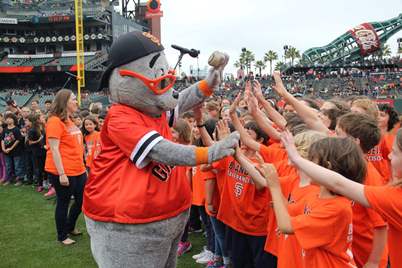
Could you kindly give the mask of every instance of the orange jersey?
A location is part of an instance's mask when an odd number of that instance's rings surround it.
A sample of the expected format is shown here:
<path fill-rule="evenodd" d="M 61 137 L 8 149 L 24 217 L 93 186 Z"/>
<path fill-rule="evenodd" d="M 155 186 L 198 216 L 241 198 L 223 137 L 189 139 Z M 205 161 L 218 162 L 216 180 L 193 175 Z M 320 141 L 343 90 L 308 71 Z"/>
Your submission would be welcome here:
<path fill-rule="evenodd" d="M 309 199 L 302 215 L 296 216 L 291 218 L 291 222 L 295 236 L 303 249 L 303 262 L 305 267 L 310 268 L 322 268 L 355 267 L 351 250 L 351 246 L 353 234 L 352 219 L 352 213 L 351 202 L 346 198 L 339 196 L 331 198 L 321 198 L 317 195 Z"/>
<path fill-rule="evenodd" d="M 302 248 L 296 238 L 295 235 L 281 234 L 279 238 L 278 245 L 278 268 L 303 268 Z M 289 204 L 288 209 L 289 214 L 291 217 L 296 216 L 303 214 L 308 200 L 312 197 L 318 195 L 319 191 L 319 186 L 315 185 L 309 185 L 301 187 L 298 184 L 292 191 L 288 199 Z"/>
<path fill-rule="evenodd" d="M 265 251 L 270 253 L 273 255 L 278 256 L 278 244 L 280 235 L 281 235 L 277 227 L 277 223 L 273 206 L 271 195 L 269 193 L 269 208 L 267 218 L 267 235 L 266 242 L 264 248 Z M 299 182 L 299 176 L 296 174 L 289 174 L 291 175 L 281 177 L 279 178 L 281 186 L 281 190 L 284 197 L 288 200 L 291 192 L 296 186 Z"/>
<path fill-rule="evenodd" d="M 147 155 L 156 144 L 164 139 L 171 140 L 172 136 L 167 120 L 167 116 L 164 112 L 160 118 L 154 118 L 146 115 L 128 106 L 115 104 L 110 109 L 103 125 L 101 135 L 102 151 L 94 161 L 84 192 L 83 205 L 83 211 L 85 215 L 96 221 L 135 224 L 154 222 L 177 216 L 191 206 L 191 190 L 186 173 L 186 167 L 170 166 L 152 161 Z"/>
<path fill-rule="evenodd" d="M 279 176 L 281 177 L 284 176 L 290 176 L 288 175 L 298 176 L 298 172 L 297 168 L 288 163 L 290 162 L 286 159 L 286 160 L 279 161 L 272 164 L 275 166 L 275 167 Z"/>
<path fill-rule="evenodd" d="M 385 222 L 379 214 L 370 208 L 366 208 L 357 203 L 353 202 L 352 208 L 353 210 L 353 235 L 352 250 L 355 262 L 358 267 L 363 267 L 367 262 L 372 250 L 373 236 L 373 232 L 375 228 L 383 227 L 387 226 Z M 378 186 L 382 185 L 383 181 L 382 177 L 371 163 L 368 161 L 367 168 L 367 173 L 364 182 L 365 185 L 369 185 Z M 387 249 L 385 249 L 379 267 L 387 267 L 388 255 Z"/>
<path fill-rule="evenodd" d="M 60 117 L 52 116 L 48 120 L 46 126 L 46 146 L 49 148 L 49 138 L 53 138 L 59 140 L 59 149 L 65 174 L 68 176 L 77 176 L 86 172 L 83 159 L 84 155 L 83 137 L 79 128 L 69 119 L 65 122 L 61 121 Z M 57 176 L 58 174 L 53 158 L 51 150 L 49 149 L 46 155 L 45 170 Z"/>
<path fill-rule="evenodd" d="M 262 236 L 266 235 L 267 222 L 266 222 L 269 200 L 268 189 L 257 190 L 251 178 L 246 171 L 233 157 L 227 157 L 217 162 L 213 163 L 213 167 L 219 172 L 224 172 L 224 175 L 218 177 L 218 179 L 224 179 L 222 194 L 221 192 L 221 202 L 218 213 L 217 218 L 238 232 L 249 235 L 258 236 Z"/>
<path fill-rule="evenodd" d="M 365 191 L 365 195 L 371 207 L 376 211 L 387 221 L 389 226 L 388 233 L 388 243 L 390 260 L 392 268 L 402 268 L 402 254 L 400 254 L 402 237 L 402 189 L 400 186 L 396 187 L 390 186 L 365 186 L 364 191 Z"/>
<path fill-rule="evenodd" d="M 280 143 L 274 143 L 273 145 L 267 146 L 261 144 L 260 146 L 260 150 L 259 152 L 263 159 L 265 163 L 275 163 L 284 160 L 288 161 L 287 160 L 288 158 L 286 150 L 284 149 Z"/>
<path fill-rule="evenodd" d="M 91 167 L 92 165 L 93 159 L 95 159 L 99 154 L 101 150 L 100 132 L 96 131 L 94 131 L 94 132 L 88 135 L 84 138 L 86 150 L 85 153 L 85 162 L 87 167 Z"/>
<path fill-rule="evenodd" d="M 209 178 L 214 178 L 215 174 L 210 171 L 206 172 L 204 172 L 200 170 L 200 166 L 197 166 L 192 168 L 192 175 L 193 173 L 192 180 L 192 204 L 198 206 L 204 206 L 205 202 L 205 180 Z"/>
<path fill-rule="evenodd" d="M 372 163 L 377 170 L 382 176 L 384 181 L 383 184 L 384 184 L 388 183 L 391 178 L 391 166 L 388 157 L 388 155 L 383 151 L 387 149 L 384 146 L 385 141 L 383 141 L 384 137 L 385 136 L 383 136 L 378 145 L 377 145 L 367 153 L 367 160 Z"/>

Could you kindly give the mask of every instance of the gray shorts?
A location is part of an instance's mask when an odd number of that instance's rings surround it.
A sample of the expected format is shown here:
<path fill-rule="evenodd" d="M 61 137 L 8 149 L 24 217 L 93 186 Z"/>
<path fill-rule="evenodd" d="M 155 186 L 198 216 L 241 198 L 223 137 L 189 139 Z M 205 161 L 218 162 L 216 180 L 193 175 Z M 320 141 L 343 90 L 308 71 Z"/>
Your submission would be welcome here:
<path fill-rule="evenodd" d="M 165 268 L 172 268 L 176 267 L 178 244 L 180 240 L 189 216 L 189 209 L 175 217 L 161 221 L 144 224 L 124 224 L 100 222 L 85 217 L 87 229 L 90 236 L 91 246 L 91 250 L 95 260 L 100 268 Z"/>

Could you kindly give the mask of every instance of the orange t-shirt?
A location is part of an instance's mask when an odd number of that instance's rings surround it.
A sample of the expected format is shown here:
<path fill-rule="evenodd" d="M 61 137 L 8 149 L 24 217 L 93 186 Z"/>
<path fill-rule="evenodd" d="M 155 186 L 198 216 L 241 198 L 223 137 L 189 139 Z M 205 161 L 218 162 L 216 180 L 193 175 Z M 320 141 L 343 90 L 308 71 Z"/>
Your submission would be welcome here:
<path fill-rule="evenodd" d="M 384 145 L 386 143 L 385 139 L 390 139 L 387 137 L 383 136 L 381 139 L 379 144 L 377 145 L 367 153 L 367 160 L 372 163 L 377 170 L 382 176 L 383 178 L 383 184 L 384 184 L 388 183 L 391 178 L 391 167 L 390 162 L 388 158 L 388 154 L 386 153 L 386 149 Z"/>
<path fill-rule="evenodd" d="M 227 157 L 217 162 L 213 163 L 213 167 L 218 171 L 224 171 L 224 178 L 223 189 L 221 195 L 221 202 L 218 213 L 217 218 L 238 232 L 249 235 L 256 236 L 266 236 L 267 221 L 266 223 L 269 199 L 268 189 L 257 190 L 251 178 L 243 167 L 232 157 Z"/>
<path fill-rule="evenodd" d="M 291 222 L 295 235 L 303 250 L 303 262 L 305 267 L 312 268 L 322 268 L 355 267 L 351 250 L 351 245 L 353 236 L 352 215 L 351 201 L 341 196 L 336 196 L 332 198 L 323 199 L 316 195 L 308 200 L 303 214 L 291 218 Z"/>
<path fill-rule="evenodd" d="M 289 164 L 289 162 L 286 158 L 286 160 L 283 160 L 273 163 L 276 169 L 278 174 L 280 177 L 285 176 L 291 175 L 296 176 L 298 175 L 298 171 L 296 167 Z"/>
<path fill-rule="evenodd" d="M 101 131 L 102 151 L 93 162 L 89 178 L 86 184 L 83 199 L 83 211 L 87 217 L 97 221 L 130 224 L 138 224 L 158 221 L 177 216 L 191 206 L 191 190 L 186 172 L 188 168 L 181 166 L 171 166 L 155 162 L 147 156 L 154 146 L 163 139 L 172 140 L 171 132 L 165 112 L 158 118 L 151 117 L 128 106 L 118 104 L 114 104 L 109 111 Z"/>
<path fill-rule="evenodd" d="M 278 241 L 278 268 L 303 268 L 302 249 L 294 234 L 281 234 Z M 315 185 L 309 185 L 301 187 L 298 184 L 292 191 L 288 199 L 288 212 L 291 217 L 296 216 L 303 214 L 308 200 L 312 197 L 318 195 L 319 191 L 319 186 Z"/>
<path fill-rule="evenodd" d="M 383 227 L 387 226 L 385 222 L 379 214 L 370 208 L 366 208 L 357 203 L 353 202 L 352 204 L 353 214 L 353 235 L 352 250 L 355 262 L 358 267 L 363 267 L 367 262 L 372 250 L 373 236 L 373 232 L 375 228 Z M 372 164 L 368 161 L 367 166 L 367 173 L 364 182 L 365 185 L 380 186 L 383 184 L 383 178 Z M 388 252 L 385 247 L 384 253 L 381 259 L 379 267 L 381 268 L 387 266 L 388 258 Z"/>
<path fill-rule="evenodd" d="M 86 166 L 91 168 L 93 160 L 94 159 L 98 156 L 101 150 L 100 132 L 96 131 L 94 131 L 94 132 L 84 137 L 86 149 L 85 154 L 85 160 Z"/>
<path fill-rule="evenodd" d="M 204 172 L 200 170 L 200 166 L 197 166 L 192 168 L 193 175 L 192 178 L 192 205 L 200 206 L 204 206 L 205 202 L 205 180 L 209 178 L 213 178 L 216 176 L 215 175 L 212 171 Z"/>
<path fill-rule="evenodd" d="M 389 226 L 388 233 L 388 243 L 390 260 L 392 268 L 402 268 L 402 254 L 400 253 L 402 242 L 402 187 L 386 186 L 365 186 L 364 189 L 365 195 L 371 207 L 376 211 L 387 221 Z"/>
<path fill-rule="evenodd" d="M 287 161 L 288 159 L 287 153 L 280 143 L 273 143 L 272 145 L 268 146 L 262 145 L 261 143 L 260 147 L 260 151 L 259 152 L 263 159 L 265 163 L 275 163 L 281 161 Z"/>
<path fill-rule="evenodd" d="M 79 128 L 69 119 L 65 122 L 61 121 L 60 117 L 52 116 L 48 119 L 46 126 L 46 146 L 49 148 L 49 137 L 59 140 L 59 149 L 65 174 L 68 176 L 77 176 L 82 174 L 86 171 L 83 158 L 84 157 L 83 136 Z M 46 155 L 45 170 L 50 173 L 58 176 L 58 172 L 54 163 L 51 149 L 48 150 Z"/>
<path fill-rule="evenodd" d="M 278 243 L 280 235 L 280 232 L 277 226 L 277 223 L 273 206 L 272 198 L 269 193 L 269 206 L 267 218 L 267 236 L 264 248 L 265 251 L 270 253 L 273 255 L 278 256 Z M 285 199 L 289 199 L 291 191 L 296 187 L 299 182 L 299 178 L 298 174 L 289 174 L 288 176 L 284 176 L 279 178 L 282 193 Z"/>

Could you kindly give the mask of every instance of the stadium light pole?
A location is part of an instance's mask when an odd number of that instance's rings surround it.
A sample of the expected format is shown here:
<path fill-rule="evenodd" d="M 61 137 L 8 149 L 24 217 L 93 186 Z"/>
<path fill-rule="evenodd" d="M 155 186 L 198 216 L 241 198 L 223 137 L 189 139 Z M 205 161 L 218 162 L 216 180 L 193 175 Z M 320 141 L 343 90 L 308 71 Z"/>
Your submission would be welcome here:
<path fill-rule="evenodd" d="M 77 95 L 78 105 L 81 106 L 81 88 L 85 86 L 85 69 L 84 52 L 84 48 L 83 41 L 84 43 L 83 32 L 83 8 L 82 10 L 83 5 L 82 0 L 75 0 L 75 17 L 76 39 L 76 58 L 77 64 L 76 62 L 77 72 Z"/>

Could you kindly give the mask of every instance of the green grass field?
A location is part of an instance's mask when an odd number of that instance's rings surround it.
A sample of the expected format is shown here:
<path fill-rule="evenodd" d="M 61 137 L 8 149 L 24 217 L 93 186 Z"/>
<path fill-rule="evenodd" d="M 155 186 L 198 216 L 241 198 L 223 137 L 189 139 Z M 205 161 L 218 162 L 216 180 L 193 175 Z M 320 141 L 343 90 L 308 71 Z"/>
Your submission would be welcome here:
<path fill-rule="evenodd" d="M 54 219 L 55 199 L 49 200 L 45 200 L 41 194 L 35 192 L 31 186 L 10 186 L 0 186 L 0 267 L 62 267 L 77 268 L 81 267 L 85 268 L 96 267 L 96 264 L 93 259 L 90 250 L 89 236 L 86 232 L 83 216 L 81 215 L 78 222 L 78 228 L 84 232 L 84 235 L 76 238 L 77 243 L 71 246 L 66 247 L 56 241 L 56 231 Z M 190 240 L 193 244 L 193 248 L 190 252 L 179 258 L 178 268 L 204 267 L 195 263 L 195 261 L 190 257 L 200 251 L 204 242 L 204 237 L 200 234 L 195 234 L 190 236 Z"/>

